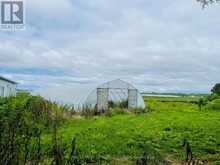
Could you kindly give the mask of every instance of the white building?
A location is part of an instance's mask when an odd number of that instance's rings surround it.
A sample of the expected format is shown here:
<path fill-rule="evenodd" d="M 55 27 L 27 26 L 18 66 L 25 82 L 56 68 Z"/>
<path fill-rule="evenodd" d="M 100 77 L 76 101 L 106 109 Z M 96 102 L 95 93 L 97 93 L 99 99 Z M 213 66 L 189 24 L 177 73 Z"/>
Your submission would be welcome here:
<path fill-rule="evenodd" d="M 12 96 L 16 95 L 16 91 L 17 83 L 13 81 L 0 76 L 0 97 L 5 97 Z"/>

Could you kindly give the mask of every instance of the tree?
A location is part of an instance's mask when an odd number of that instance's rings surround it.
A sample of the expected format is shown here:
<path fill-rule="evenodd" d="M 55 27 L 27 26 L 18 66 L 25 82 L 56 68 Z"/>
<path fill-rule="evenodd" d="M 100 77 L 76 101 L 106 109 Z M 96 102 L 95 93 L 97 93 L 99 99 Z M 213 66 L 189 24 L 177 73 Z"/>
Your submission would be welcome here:
<path fill-rule="evenodd" d="M 215 85 L 212 89 L 211 91 L 213 95 L 214 94 L 215 94 L 220 96 L 220 83 L 219 83 L 215 84 Z"/>
<path fill-rule="evenodd" d="M 202 5 L 204 9 L 207 5 L 215 3 L 220 2 L 220 0 L 197 0 L 198 3 L 199 1 Z"/>

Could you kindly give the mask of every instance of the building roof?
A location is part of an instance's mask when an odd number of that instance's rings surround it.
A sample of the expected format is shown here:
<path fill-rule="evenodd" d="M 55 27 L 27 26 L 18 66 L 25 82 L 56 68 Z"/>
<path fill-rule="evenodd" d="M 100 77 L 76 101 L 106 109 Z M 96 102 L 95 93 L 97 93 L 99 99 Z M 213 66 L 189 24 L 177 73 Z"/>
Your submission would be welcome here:
<path fill-rule="evenodd" d="M 10 80 L 1 76 L 0 75 L 0 80 L 6 81 L 13 84 L 19 84 L 17 82 Z"/>

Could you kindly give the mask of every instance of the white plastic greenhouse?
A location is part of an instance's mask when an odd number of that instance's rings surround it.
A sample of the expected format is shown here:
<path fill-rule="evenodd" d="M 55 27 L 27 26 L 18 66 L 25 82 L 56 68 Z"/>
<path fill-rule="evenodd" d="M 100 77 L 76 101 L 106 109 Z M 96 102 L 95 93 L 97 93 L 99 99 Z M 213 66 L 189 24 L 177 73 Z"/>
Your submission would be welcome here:
<path fill-rule="evenodd" d="M 103 84 L 99 86 L 90 93 L 86 99 L 84 103 L 84 105 L 94 108 L 96 107 L 99 110 L 107 110 L 109 105 L 109 101 L 114 102 L 127 101 L 128 103 L 128 108 L 145 108 L 145 104 L 143 98 L 137 89 L 132 85 L 126 82 L 119 79 L 118 79 Z"/>

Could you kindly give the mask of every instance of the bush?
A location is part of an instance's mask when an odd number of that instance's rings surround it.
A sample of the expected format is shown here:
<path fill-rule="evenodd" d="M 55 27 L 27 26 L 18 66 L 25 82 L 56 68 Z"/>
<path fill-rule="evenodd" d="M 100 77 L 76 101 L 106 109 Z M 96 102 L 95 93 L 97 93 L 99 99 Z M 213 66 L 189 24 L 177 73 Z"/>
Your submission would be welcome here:
<path fill-rule="evenodd" d="M 214 100 L 208 103 L 206 107 L 207 110 L 220 110 L 220 99 L 215 99 L 217 100 Z"/>
<path fill-rule="evenodd" d="M 220 99 L 220 96 L 216 94 L 212 94 L 208 96 L 207 99 L 208 101 L 212 101 L 218 99 Z"/>
<path fill-rule="evenodd" d="M 47 154 L 42 148 L 41 140 L 43 132 L 51 129 L 54 122 L 54 120 L 57 126 L 63 119 L 63 108 L 57 104 L 46 100 L 41 97 L 37 96 L 32 96 L 27 93 L 19 93 L 16 97 L 0 98 L 0 158 L 0 164 L 40 164 L 42 161 L 44 155 Z"/>

